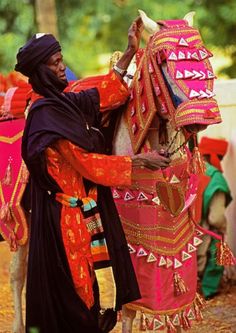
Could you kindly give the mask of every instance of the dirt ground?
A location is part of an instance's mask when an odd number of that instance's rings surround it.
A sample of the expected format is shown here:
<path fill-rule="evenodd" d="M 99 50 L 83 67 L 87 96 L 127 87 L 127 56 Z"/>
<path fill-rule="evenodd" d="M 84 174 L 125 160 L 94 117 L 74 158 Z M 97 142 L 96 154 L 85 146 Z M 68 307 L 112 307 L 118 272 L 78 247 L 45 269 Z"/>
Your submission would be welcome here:
<path fill-rule="evenodd" d="M 226 286 L 219 295 L 212 300 L 208 301 L 206 310 L 204 312 L 204 320 L 200 323 L 194 326 L 189 332 L 194 333 L 236 333 L 236 286 L 230 287 L 231 286 Z M 9 265 L 11 258 L 11 254 L 6 243 L 1 241 L 0 246 L 0 333 L 12 333 L 11 326 L 12 328 L 13 312 L 13 304 L 9 281 Z M 119 322 L 113 330 L 112 333 L 121 333 L 121 323 Z M 135 320 L 133 333 L 139 333 L 138 325 L 139 321 L 138 318 Z"/>

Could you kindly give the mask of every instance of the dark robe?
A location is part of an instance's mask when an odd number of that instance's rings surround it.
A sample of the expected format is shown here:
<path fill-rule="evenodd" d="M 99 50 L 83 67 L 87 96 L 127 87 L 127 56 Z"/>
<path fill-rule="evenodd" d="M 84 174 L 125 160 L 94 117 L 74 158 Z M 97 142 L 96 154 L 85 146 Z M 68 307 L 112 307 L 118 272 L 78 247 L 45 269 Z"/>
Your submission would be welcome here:
<path fill-rule="evenodd" d="M 41 333 L 97 333 L 102 332 L 98 326 L 98 317 L 99 305 L 97 285 L 93 285 L 96 303 L 90 311 L 75 291 L 63 243 L 60 225 L 61 204 L 54 200 L 49 193 L 61 192 L 60 188 L 47 172 L 45 157 L 45 149 L 58 139 L 65 138 L 89 152 L 104 152 L 101 136 L 98 131 L 91 129 L 91 126 L 99 127 L 100 118 L 99 107 L 99 96 L 96 89 L 91 89 L 77 94 L 71 93 L 64 94 L 61 102 L 56 98 L 42 98 L 35 102 L 31 108 L 27 120 L 22 142 L 22 156 L 28 168 L 32 178 L 32 221 L 29 256 L 26 299 L 26 332 L 29 332 L 30 327 L 38 327 Z M 111 193 L 109 188 L 98 185 L 98 205 L 104 229 L 113 268 L 117 291 L 117 301 L 116 308 L 120 309 L 122 304 L 138 299 L 140 295 L 124 234 Z M 64 107 L 67 101 L 70 105 L 69 109 Z M 91 130 L 86 130 L 86 122 Z M 77 106 L 74 110 L 73 103 Z M 85 186 L 90 186 L 88 181 Z"/>

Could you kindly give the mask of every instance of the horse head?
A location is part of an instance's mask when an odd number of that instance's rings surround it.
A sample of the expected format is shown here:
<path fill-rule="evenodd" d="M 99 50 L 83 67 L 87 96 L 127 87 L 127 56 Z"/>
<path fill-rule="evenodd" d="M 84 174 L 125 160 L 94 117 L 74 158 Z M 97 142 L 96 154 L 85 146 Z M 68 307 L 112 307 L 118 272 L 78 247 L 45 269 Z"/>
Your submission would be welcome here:
<path fill-rule="evenodd" d="M 211 53 L 204 45 L 198 30 L 192 27 L 194 12 L 188 13 L 183 19 L 177 20 L 169 20 L 156 22 L 150 19 L 141 9 L 139 12 L 144 24 L 144 26 L 150 35 L 150 37 L 145 48 L 139 50 L 136 56 L 136 62 L 137 68 L 131 86 L 131 95 L 128 107 L 126 111 L 126 119 L 128 123 L 129 132 L 132 143 L 134 153 L 138 152 L 144 141 L 155 115 L 158 114 L 160 119 L 165 122 L 170 122 L 172 127 L 176 130 L 184 130 L 185 134 L 189 137 L 189 133 L 196 133 L 200 130 L 204 129 L 209 125 L 221 122 L 221 119 L 217 103 L 213 96 L 213 84 L 215 76 L 212 69 L 209 59 L 212 55 Z"/>

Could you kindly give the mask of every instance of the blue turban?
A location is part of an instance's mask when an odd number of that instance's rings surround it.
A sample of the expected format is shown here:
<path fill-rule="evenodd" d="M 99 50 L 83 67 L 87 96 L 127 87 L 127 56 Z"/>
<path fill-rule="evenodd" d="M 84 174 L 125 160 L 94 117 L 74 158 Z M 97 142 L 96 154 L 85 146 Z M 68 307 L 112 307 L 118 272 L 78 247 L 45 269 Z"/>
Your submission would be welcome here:
<path fill-rule="evenodd" d="M 24 75 L 30 77 L 39 64 L 46 63 L 49 58 L 54 54 L 61 51 L 61 47 L 59 43 L 52 34 L 44 34 L 38 33 L 33 36 L 25 45 L 20 48 L 17 54 L 17 63 L 15 66 L 15 70 L 20 72 Z"/>

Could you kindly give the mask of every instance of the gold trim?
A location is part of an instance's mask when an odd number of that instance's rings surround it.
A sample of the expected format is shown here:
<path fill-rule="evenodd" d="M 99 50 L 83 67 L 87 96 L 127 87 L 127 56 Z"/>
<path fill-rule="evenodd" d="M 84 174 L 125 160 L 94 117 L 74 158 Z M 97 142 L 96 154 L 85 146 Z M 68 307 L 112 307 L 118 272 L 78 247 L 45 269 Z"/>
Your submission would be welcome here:
<path fill-rule="evenodd" d="M 147 249 L 154 252 L 155 253 L 162 255 L 164 254 L 165 255 L 175 256 L 189 241 L 192 237 L 194 233 L 194 228 L 190 234 L 189 232 L 189 236 L 182 239 L 182 244 L 178 247 L 174 249 L 167 249 L 163 247 L 160 247 L 160 245 L 156 246 L 150 245 L 150 243 L 149 242 L 141 241 L 136 243 L 136 241 L 137 239 L 133 237 L 133 238 L 129 236 L 126 236 L 127 242 L 128 240 L 131 244 L 137 245 L 141 245 L 145 247 Z"/>
<path fill-rule="evenodd" d="M 135 75 L 133 82 L 132 88 L 136 93 L 137 95 L 134 100 L 130 102 L 128 107 L 126 111 L 126 120 L 128 124 L 129 133 L 131 140 L 132 146 L 134 153 L 137 153 L 144 140 L 149 128 L 152 121 L 157 111 L 157 108 L 155 104 L 153 93 L 149 93 L 153 91 L 151 79 L 148 71 L 148 67 L 147 50 L 143 55 Z M 142 114 L 141 110 L 141 106 L 142 98 L 140 94 L 140 84 L 143 84 L 143 88 L 141 88 L 146 90 L 146 104 L 147 114 Z M 135 107 L 138 128 L 138 132 L 134 134 L 132 131 L 132 118 L 130 112 L 132 105 Z M 142 68 L 142 73 L 143 77 L 141 81 L 138 80 L 138 76 L 141 71 Z"/>
<path fill-rule="evenodd" d="M 142 232 L 147 231 L 162 230 L 173 231 L 174 235 L 187 220 L 188 218 L 188 214 L 185 214 L 180 221 L 177 221 L 177 219 L 172 223 L 174 224 L 176 223 L 177 225 L 172 226 L 174 227 L 169 227 L 157 225 L 149 225 L 143 226 L 140 224 L 136 224 L 129 220 L 124 218 L 125 217 L 120 216 L 120 218 L 122 222 L 122 224 L 126 225 L 134 229 L 139 230 Z"/>
<path fill-rule="evenodd" d="M 199 113 L 204 115 L 205 111 L 205 109 L 199 109 L 201 108 L 197 109 L 198 108 L 190 109 L 184 109 L 183 107 L 182 111 L 180 108 L 177 113 L 178 116 L 180 112 L 182 116 L 183 115 L 186 115 L 194 113 Z M 218 111 L 219 113 L 219 109 L 216 107 L 215 107 L 209 111 L 216 112 Z"/>
<path fill-rule="evenodd" d="M 143 306 L 141 306 L 131 303 L 127 303 L 126 306 L 127 308 L 132 309 L 137 311 L 141 311 L 145 312 L 149 314 L 156 315 L 160 314 L 161 315 L 169 315 L 174 314 L 178 311 L 182 311 L 189 307 L 190 306 L 192 307 L 194 304 L 196 297 L 196 295 L 193 300 L 189 303 L 177 308 L 169 310 L 155 310 L 157 311 L 151 310 Z"/>
<path fill-rule="evenodd" d="M 1 180 L 0 183 L 0 199 L 3 205 L 4 203 L 5 205 L 5 199 L 3 193 Z"/>
<path fill-rule="evenodd" d="M 155 46 L 159 46 L 160 44 L 164 44 L 166 41 L 168 45 L 171 42 L 176 43 L 178 42 L 180 38 L 168 37 L 164 37 L 164 38 L 156 40 L 154 43 Z M 199 34 L 196 34 L 190 37 L 184 39 L 188 42 L 191 42 L 195 40 L 198 40 L 200 45 L 203 45 L 203 43 Z M 176 45 L 173 45 L 173 48 L 176 48 Z M 162 47 L 165 48 L 165 45 Z M 168 30 L 168 32 L 167 35 L 169 32 Z M 176 35 L 176 32 L 175 33 Z"/>
<path fill-rule="evenodd" d="M 183 235 L 183 234 L 192 226 L 187 224 L 176 237 L 171 239 L 169 238 L 157 235 L 157 236 L 142 234 L 141 232 L 137 232 L 130 230 L 125 229 L 125 234 L 132 237 L 132 236 L 136 237 L 137 241 L 137 243 L 141 243 L 138 241 L 141 239 L 152 241 L 161 241 L 169 244 L 173 244 L 173 245 L 177 243 Z"/>
<path fill-rule="evenodd" d="M 23 132 L 24 132 L 23 130 L 21 131 L 12 137 L 0 136 L 0 142 L 7 143 L 7 144 L 11 144 L 15 142 L 23 136 Z"/>

